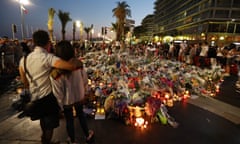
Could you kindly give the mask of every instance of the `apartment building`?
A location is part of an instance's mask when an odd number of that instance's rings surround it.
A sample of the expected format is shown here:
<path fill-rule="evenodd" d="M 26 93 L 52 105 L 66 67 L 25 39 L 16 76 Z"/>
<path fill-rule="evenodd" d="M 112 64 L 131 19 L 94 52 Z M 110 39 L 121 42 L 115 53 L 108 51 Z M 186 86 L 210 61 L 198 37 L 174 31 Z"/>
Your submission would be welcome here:
<path fill-rule="evenodd" d="M 165 37 L 172 37 L 173 40 L 206 40 L 214 44 L 221 42 L 240 42 L 240 0 L 156 0 L 154 10 L 154 22 L 155 24 L 154 35 L 160 37 L 160 39 L 166 41 Z"/>

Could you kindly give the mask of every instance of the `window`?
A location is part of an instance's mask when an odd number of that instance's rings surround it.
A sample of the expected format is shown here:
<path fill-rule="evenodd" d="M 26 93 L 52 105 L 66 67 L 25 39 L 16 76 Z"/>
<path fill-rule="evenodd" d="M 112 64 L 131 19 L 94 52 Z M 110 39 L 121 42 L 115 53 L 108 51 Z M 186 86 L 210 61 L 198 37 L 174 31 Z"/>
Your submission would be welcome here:
<path fill-rule="evenodd" d="M 227 24 L 220 24 L 219 27 L 219 32 L 226 32 L 227 30 Z"/>
<path fill-rule="evenodd" d="M 240 33 L 240 24 L 238 24 L 236 25 L 236 29 L 235 33 Z"/>
<path fill-rule="evenodd" d="M 191 15 L 198 12 L 198 8 L 196 7 L 194 7 L 189 10 L 187 12 L 186 16 L 189 15 Z"/>
<path fill-rule="evenodd" d="M 233 33 L 234 32 L 234 28 L 235 24 L 228 24 L 227 32 L 229 33 Z"/>
<path fill-rule="evenodd" d="M 237 10 L 234 11 L 233 9 L 231 17 L 234 18 L 240 18 L 240 11 L 235 11 Z M 240 6 L 239 5 L 239 7 L 240 7 Z"/>
<path fill-rule="evenodd" d="M 231 0 L 217 0 L 217 7 L 230 7 L 231 5 Z"/>
<path fill-rule="evenodd" d="M 209 30 L 207 31 L 212 32 L 218 32 L 219 30 L 220 25 L 218 24 L 209 24 Z"/>
<path fill-rule="evenodd" d="M 229 16 L 229 11 L 227 10 L 216 10 L 215 17 L 218 18 L 228 18 Z"/>
<path fill-rule="evenodd" d="M 233 0 L 233 7 L 235 8 L 239 8 L 240 6 L 239 0 Z"/>
<path fill-rule="evenodd" d="M 213 11 L 206 11 L 202 13 L 201 12 L 201 17 L 204 19 L 211 18 L 213 13 L 211 12 Z"/>

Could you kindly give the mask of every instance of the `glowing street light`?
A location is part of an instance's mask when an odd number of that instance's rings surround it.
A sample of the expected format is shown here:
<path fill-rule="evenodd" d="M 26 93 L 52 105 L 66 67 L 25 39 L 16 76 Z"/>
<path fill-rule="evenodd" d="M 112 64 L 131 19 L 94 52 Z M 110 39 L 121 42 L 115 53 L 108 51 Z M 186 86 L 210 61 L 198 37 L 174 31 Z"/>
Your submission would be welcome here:
<path fill-rule="evenodd" d="M 93 40 L 94 28 L 92 27 L 90 31 L 90 41 L 92 41 Z"/>
<path fill-rule="evenodd" d="M 25 32 L 26 34 L 25 30 L 24 17 L 24 12 L 26 12 L 26 10 L 24 6 L 24 5 L 28 5 L 29 4 L 29 0 L 15 0 L 19 3 L 20 7 L 21 17 L 21 21 L 22 25 L 21 23 L 22 33 L 22 39 L 26 38 L 25 37 Z"/>
<path fill-rule="evenodd" d="M 76 26 L 79 27 L 80 33 L 80 42 L 82 40 L 83 32 L 83 23 L 81 21 L 77 20 L 76 22 Z"/>
<path fill-rule="evenodd" d="M 24 5 L 28 5 L 29 4 L 29 0 L 15 0 L 17 1 L 21 4 Z"/>

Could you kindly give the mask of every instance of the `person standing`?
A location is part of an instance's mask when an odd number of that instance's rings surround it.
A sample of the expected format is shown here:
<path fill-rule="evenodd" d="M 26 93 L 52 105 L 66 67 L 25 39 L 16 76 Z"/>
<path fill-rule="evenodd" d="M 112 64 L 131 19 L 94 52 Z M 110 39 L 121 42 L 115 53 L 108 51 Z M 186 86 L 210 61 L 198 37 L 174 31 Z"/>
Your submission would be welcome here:
<path fill-rule="evenodd" d="M 180 48 L 178 54 L 178 60 L 181 62 L 185 62 L 186 59 L 185 58 L 186 47 L 186 43 L 185 42 L 181 42 L 180 44 Z"/>
<path fill-rule="evenodd" d="M 169 47 L 168 55 L 168 59 L 173 60 L 174 56 L 175 47 L 173 42 L 170 42 Z"/>
<path fill-rule="evenodd" d="M 239 73 L 237 71 L 237 66 L 236 62 L 237 54 L 238 56 L 240 52 L 237 49 L 237 48 L 236 44 L 231 43 L 228 48 L 228 51 L 226 57 L 226 67 L 224 76 L 230 76 L 230 74 L 235 74 Z"/>
<path fill-rule="evenodd" d="M 216 56 L 217 58 L 217 47 L 215 46 L 209 46 L 208 55 L 207 53 L 209 60 L 210 58 L 210 67 L 213 67 L 217 65 Z"/>
<path fill-rule="evenodd" d="M 76 111 L 76 115 L 78 118 L 86 138 L 86 142 L 89 143 L 93 142 L 93 138 L 94 132 L 91 130 L 89 130 L 85 116 L 85 114 L 83 111 L 83 102 L 85 98 L 85 94 L 87 90 L 88 80 L 86 71 L 83 68 L 74 70 L 75 71 L 66 71 L 58 69 L 55 68 L 51 73 L 51 77 L 50 77 L 52 84 L 53 92 L 55 96 L 56 96 L 60 106 L 64 113 L 66 121 L 66 127 L 68 135 L 71 141 L 71 143 L 75 143 L 76 142 L 75 138 L 74 123 L 74 116 L 73 111 L 75 110 Z M 70 59 L 75 58 L 75 52 L 73 47 L 69 41 L 61 41 L 56 45 L 55 50 L 55 55 L 67 61 L 72 60 Z"/>
<path fill-rule="evenodd" d="M 208 57 L 207 53 L 208 55 L 209 46 L 207 41 L 205 41 L 201 46 L 201 51 L 199 55 L 200 56 L 199 60 L 201 69 L 202 68 L 207 68 L 205 67 L 209 65 L 208 60 L 208 59 L 207 55 Z"/>
<path fill-rule="evenodd" d="M 43 30 L 38 30 L 33 33 L 33 42 L 35 46 L 32 52 L 29 53 L 28 56 L 22 57 L 19 63 L 19 71 L 21 79 L 24 85 L 24 87 L 28 87 L 31 94 L 31 100 L 35 105 L 34 109 L 25 109 L 24 111 L 26 115 L 31 117 L 32 120 L 40 120 L 40 125 L 42 132 L 41 140 L 42 144 L 52 144 L 51 140 L 53 135 L 54 128 L 57 128 L 59 125 L 59 111 L 60 109 L 57 102 L 56 98 L 52 92 L 52 88 L 50 78 L 50 74 L 53 67 L 69 70 L 73 70 L 77 68 L 82 66 L 82 62 L 78 61 L 67 62 L 52 54 L 47 51 L 51 45 L 50 39 L 48 33 Z M 33 118 L 33 116 L 37 116 L 37 119 Z"/>
<path fill-rule="evenodd" d="M 197 46 L 196 48 L 195 44 L 190 44 L 189 47 L 190 48 L 189 53 L 189 64 L 192 65 L 194 64 L 194 59 L 196 56 Z"/>

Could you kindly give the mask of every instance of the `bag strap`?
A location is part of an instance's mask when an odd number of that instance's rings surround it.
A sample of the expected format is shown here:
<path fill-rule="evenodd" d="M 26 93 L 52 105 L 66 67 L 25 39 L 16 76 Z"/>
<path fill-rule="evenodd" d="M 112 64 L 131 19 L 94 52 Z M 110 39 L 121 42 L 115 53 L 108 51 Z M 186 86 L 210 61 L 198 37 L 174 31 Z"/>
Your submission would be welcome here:
<path fill-rule="evenodd" d="M 26 73 L 29 77 L 31 81 L 32 82 L 33 82 L 33 78 L 30 74 L 26 66 L 26 62 L 27 56 L 24 56 L 24 69 Z"/>
<path fill-rule="evenodd" d="M 29 72 L 26 66 L 27 56 L 24 56 L 24 69 L 26 73 L 29 77 L 32 83 L 34 83 L 37 88 L 37 84 L 36 81 L 34 81 L 32 76 Z"/>

